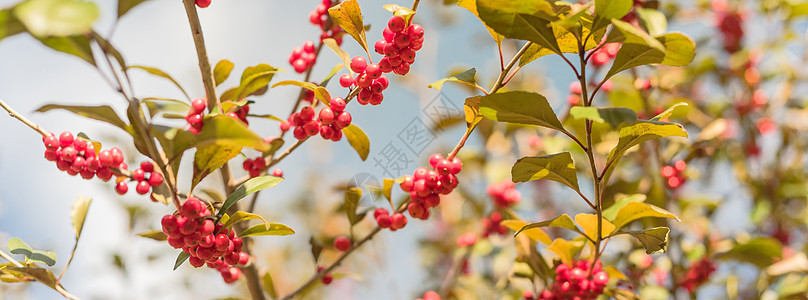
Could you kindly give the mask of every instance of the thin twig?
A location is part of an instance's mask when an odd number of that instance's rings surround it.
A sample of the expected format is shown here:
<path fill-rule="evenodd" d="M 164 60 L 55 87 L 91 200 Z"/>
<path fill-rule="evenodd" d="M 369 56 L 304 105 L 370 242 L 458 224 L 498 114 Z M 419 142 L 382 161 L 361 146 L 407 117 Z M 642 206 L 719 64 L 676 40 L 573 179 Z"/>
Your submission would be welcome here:
<path fill-rule="evenodd" d="M 474 245 L 469 245 L 471 246 L 466 246 L 462 255 L 459 259 L 454 262 L 446 276 L 442 282 L 439 291 L 440 299 L 448 299 L 448 295 L 452 287 L 455 283 L 457 279 L 458 275 L 461 271 L 464 264 L 469 258 L 471 255 Z"/>
<path fill-rule="evenodd" d="M 0 250 L 0 257 L 2 257 L 10 262 L 16 266 L 16 267 L 23 268 L 24 266 L 19 262 L 6 253 L 4 251 Z"/>
<path fill-rule="evenodd" d="M 0 98 L 0 107 L 7 111 L 10 116 L 19 120 L 24 124 L 33 129 L 42 135 L 46 137 L 50 135 L 49 133 L 33 122 L 23 116 L 14 110 Z"/>
<path fill-rule="evenodd" d="M 195 5 L 195 1 L 191 0 L 183 0 L 185 8 L 191 29 L 193 38 L 196 48 L 200 68 L 208 102 L 208 108 L 211 110 L 220 104 L 215 88 L 215 81 L 206 49 L 202 30 Z"/>

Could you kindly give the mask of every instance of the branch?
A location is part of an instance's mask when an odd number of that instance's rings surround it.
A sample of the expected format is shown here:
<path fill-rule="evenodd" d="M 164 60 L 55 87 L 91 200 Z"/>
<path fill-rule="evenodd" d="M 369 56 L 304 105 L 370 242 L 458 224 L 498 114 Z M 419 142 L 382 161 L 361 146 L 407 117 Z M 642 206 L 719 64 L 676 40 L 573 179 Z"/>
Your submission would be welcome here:
<path fill-rule="evenodd" d="M 9 106 L 0 98 L 0 107 L 7 111 L 10 116 L 19 120 L 24 124 L 41 134 L 42 136 L 46 137 L 50 135 L 50 133 L 46 131 L 36 124 L 18 113 Z"/>
<path fill-rule="evenodd" d="M 183 1 L 192 32 L 193 38 L 195 44 L 200 68 L 208 102 L 208 108 L 211 110 L 220 104 L 215 88 L 215 82 L 210 63 L 206 49 L 202 30 L 195 5 L 195 1 L 191 0 L 183 0 Z"/>

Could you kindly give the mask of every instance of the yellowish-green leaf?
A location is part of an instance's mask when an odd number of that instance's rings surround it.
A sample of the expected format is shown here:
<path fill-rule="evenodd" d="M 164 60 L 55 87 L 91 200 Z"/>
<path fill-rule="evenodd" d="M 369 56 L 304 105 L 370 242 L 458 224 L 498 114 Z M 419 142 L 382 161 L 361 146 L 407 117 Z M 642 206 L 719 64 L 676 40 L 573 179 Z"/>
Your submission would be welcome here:
<path fill-rule="evenodd" d="M 605 266 L 607 267 L 603 267 L 603 271 L 607 272 L 610 278 L 616 279 L 624 281 L 628 281 L 628 277 L 619 270 L 613 266 Z"/>
<path fill-rule="evenodd" d="M 513 166 L 511 172 L 513 182 L 523 182 L 542 179 L 552 180 L 563 184 L 575 190 L 579 190 L 575 167 L 569 152 L 561 153 L 537 157 L 524 157 L 518 160 Z"/>
<path fill-rule="evenodd" d="M 387 4 L 389 5 L 384 5 L 383 8 L 391 12 L 396 16 L 400 16 L 400 17 L 404 18 L 406 23 L 409 24 L 410 20 L 414 15 L 416 12 L 409 8 L 393 4 Z"/>
<path fill-rule="evenodd" d="M 630 195 L 619 194 L 615 195 L 616 201 L 610 206 L 602 211 L 602 216 L 607 219 L 614 222 L 614 220 L 617 215 L 619 210 L 629 203 L 636 202 L 644 202 L 646 199 L 646 195 L 642 194 L 634 194 Z"/>
<path fill-rule="evenodd" d="M 328 9 L 329 14 L 334 22 L 343 29 L 343 31 L 352 36 L 369 55 L 363 20 L 360 7 L 356 0 L 343 1 L 343 2 Z"/>
<path fill-rule="evenodd" d="M 614 220 L 614 224 L 618 229 L 623 227 L 636 220 L 647 217 L 668 218 L 679 220 L 675 215 L 659 207 L 649 204 L 638 202 L 629 202 L 619 210 Z"/>
<path fill-rule="evenodd" d="M 263 286 L 264 290 L 265 291 L 274 299 L 278 298 L 278 294 L 276 290 L 274 282 L 270 273 L 267 270 L 262 277 Z"/>
<path fill-rule="evenodd" d="M 556 238 L 550 245 L 547 249 L 555 253 L 559 256 L 563 263 L 570 265 L 574 264 L 574 259 L 582 248 L 584 243 L 579 241 L 568 241 L 560 238 Z"/>
<path fill-rule="evenodd" d="M 464 118 L 466 122 L 468 128 L 473 128 L 481 121 L 483 116 L 480 113 L 480 98 L 483 96 L 475 96 L 466 99 L 464 105 L 464 111 L 465 115 Z"/>
<path fill-rule="evenodd" d="M 148 231 L 137 233 L 137 235 L 143 237 L 148 238 L 159 241 L 163 241 L 167 240 L 167 236 L 163 231 L 159 230 L 148 230 Z"/>
<path fill-rule="evenodd" d="M 323 43 L 331 49 L 338 56 L 349 73 L 350 73 L 352 77 L 354 73 L 353 73 L 350 67 L 350 62 L 351 58 L 348 53 L 341 49 L 340 47 L 333 38 L 328 38 L 323 40 Z"/>
<path fill-rule="evenodd" d="M 553 6 L 549 1 L 521 1 L 499 0 L 477 0 L 477 11 L 481 20 L 490 28 L 507 38 L 526 40 L 536 43 L 545 48 L 549 49 L 555 53 L 562 54 L 550 22 L 558 18 Z"/>
<path fill-rule="evenodd" d="M 364 131 L 353 123 L 348 126 L 343 128 L 342 130 L 345 137 L 353 148 L 354 148 L 359 155 L 362 160 L 366 160 L 370 150 L 370 143 L 368 138 Z"/>
<path fill-rule="evenodd" d="M 466 9 L 470 11 L 474 15 L 482 22 L 482 21 L 477 10 L 477 0 L 459 0 L 457 4 L 458 6 Z M 504 37 L 483 23 L 486 28 L 499 47 L 501 47 L 501 44 Z"/>
<path fill-rule="evenodd" d="M 565 131 L 561 123 L 546 98 L 540 94 L 521 91 L 512 91 L 508 92 L 498 93 L 482 96 L 480 99 L 480 114 L 489 119 L 496 121 L 513 123 L 531 125 L 536 125 L 558 130 Z"/>
<path fill-rule="evenodd" d="M 633 6 L 633 0 L 595 0 L 595 24 L 594 28 L 601 28 L 606 26 L 609 24 L 609 20 L 614 19 L 619 19 L 628 14 Z"/>
<path fill-rule="evenodd" d="M 264 218 L 259 215 L 242 211 L 237 211 L 225 222 L 223 226 L 228 228 L 232 225 L 242 221 L 250 220 L 255 219 L 259 219 L 263 222 L 267 229 L 269 229 L 269 224 Z"/>
<path fill-rule="evenodd" d="M 20 3 L 14 10 L 15 16 L 23 23 L 31 34 L 38 37 L 47 37 L 52 36 L 61 37 L 86 34 L 91 32 L 93 23 L 99 18 L 99 10 L 95 3 L 86 1 L 68 0 L 30 0 Z"/>
<path fill-rule="evenodd" d="M 773 238 L 763 237 L 759 237 L 737 245 L 728 251 L 718 255 L 719 258 L 736 260 L 744 262 L 752 263 L 760 268 L 764 268 L 771 265 L 773 262 L 782 257 L 782 246 L 779 241 Z"/>
<path fill-rule="evenodd" d="M 461 83 L 476 88 L 476 70 L 474 67 L 463 72 L 453 75 L 450 77 L 441 79 L 427 86 L 430 88 L 434 88 L 440 90 L 445 82 L 450 81 Z"/>
<path fill-rule="evenodd" d="M 254 66 L 245 68 L 242 74 L 240 85 L 237 90 L 235 98 L 231 99 L 221 99 L 224 100 L 240 100 L 251 95 L 262 95 L 266 90 L 269 83 L 278 69 L 266 64 L 261 64 Z"/>
<path fill-rule="evenodd" d="M 522 232 L 533 228 L 548 227 L 558 227 L 567 229 L 583 234 L 583 232 L 576 226 L 574 221 L 567 214 L 563 214 L 553 219 L 541 222 L 533 223 L 524 226 L 515 233 L 514 236 L 518 235 Z"/>
<path fill-rule="evenodd" d="M 659 63 L 664 65 L 675 66 L 684 66 L 690 64 L 693 60 L 695 56 L 695 42 L 689 37 L 680 33 L 668 33 L 655 38 L 662 44 L 663 44 L 666 50 L 664 57 Z"/>
<path fill-rule="evenodd" d="M 609 160 L 617 156 L 621 156 L 630 148 L 650 140 L 658 138 L 675 136 L 684 137 L 688 137 L 688 134 L 682 126 L 678 124 L 653 121 L 639 121 L 633 125 L 621 128 L 620 137 L 617 146 L 611 152 L 609 156 Z"/>
<path fill-rule="evenodd" d="M 548 234 L 539 228 L 532 228 L 522 231 L 523 234 L 532 240 L 541 242 L 547 245 L 551 245 L 552 241 Z M 514 231 L 515 232 L 519 231 L 523 228 L 529 224 L 521 220 L 503 220 L 500 224 Z"/>
<path fill-rule="evenodd" d="M 651 254 L 666 251 L 668 242 L 669 228 L 665 227 L 657 227 L 648 229 L 640 231 L 619 231 L 614 234 L 629 234 L 635 237 L 645 248 L 647 254 Z"/>
<path fill-rule="evenodd" d="M 259 224 L 251 227 L 242 232 L 238 237 L 259 236 L 264 236 L 268 235 L 279 236 L 283 236 L 290 235 L 296 233 L 291 228 L 283 224 L 277 223 L 269 223 L 268 227 L 263 224 Z"/>
<path fill-rule="evenodd" d="M 83 196 L 79 196 L 77 200 L 73 204 L 71 207 L 71 222 L 73 226 L 76 239 L 78 240 L 81 234 L 86 218 L 90 203 L 92 202 L 92 198 Z"/>
<path fill-rule="evenodd" d="M 594 214 L 586 214 L 582 213 L 575 216 L 575 221 L 583 230 L 585 234 L 593 240 L 597 240 L 598 236 L 598 227 L 597 216 Z M 615 225 L 606 219 L 602 218 L 601 232 L 601 236 L 605 237 L 612 233 L 615 229 Z"/>
<path fill-rule="evenodd" d="M 391 196 L 392 190 L 396 182 L 396 180 L 391 178 L 383 178 L 383 194 L 388 200 L 392 200 Z"/>
<path fill-rule="evenodd" d="M 314 84 L 309 82 L 304 82 L 293 80 L 286 80 L 274 84 L 273 86 L 272 84 L 272 88 L 279 86 L 290 85 L 292 85 L 308 89 L 309 90 L 314 91 L 317 87 L 318 86 Z"/>
<path fill-rule="evenodd" d="M 230 61 L 225 59 L 219 61 L 214 68 L 214 73 L 215 85 L 218 86 L 228 78 L 234 68 L 234 64 Z"/>
<path fill-rule="evenodd" d="M 362 190 L 357 187 L 351 187 L 346 189 L 344 197 L 344 209 L 351 225 L 358 223 L 361 219 L 358 218 L 356 211 L 359 201 L 362 196 Z"/>
<path fill-rule="evenodd" d="M 635 10 L 641 25 L 645 28 L 648 33 L 655 36 L 663 34 L 667 29 L 667 20 L 664 14 L 658 10 L 649 8 L 637 7 Z"/>
<path fill-rule="evenodd" d="M 193 177 L 192 188 L 196 186 L 202 179 L 220 167 L 231 159 L 239 155 L 243 146 L 226 143 L 222 143 L 220 144 L 215 144 L 198 147 L 194 157 L 194 173 Z"/>
<path fill-rule="evenodd" d="M 227 210 L 234 204 L 248 195 L 264 189 L 273 187 L 280 183 L 285 178 L 268 175 L 252 178 L 250 179 L 240 186 L 228 196 L 222 205 L 217 216 L 220 220 Z"/>
<path fill-rule="evenodd" d="M 1 40 L 7 37 L 15 35 L 20 33 L 25 32 L 25 26 L 16 18 L 12 12 L 13 7 L 9 8 L 0 10 L 0 40 Z"/>
<path fill-rule="evenodd" d="M 314 91 L 315 98 L 322 102 L 325 106 L 330 106 L 331 95 L 330 94 L 326 88 L 319 86 Z"/>
<path fill-rule="evenodd" d="M 636 113 L 631 109 L 623 107 L 599 108 L 593 107 L 573 106 L 570 110 L 570 115 L 576 119 L 580 119 L 582 118 L 591 120 L 600 123 L 606 123 L 615 129 L 619 128 L 625 125 L 629 125 L 635 123 L 638 119 Z"/>

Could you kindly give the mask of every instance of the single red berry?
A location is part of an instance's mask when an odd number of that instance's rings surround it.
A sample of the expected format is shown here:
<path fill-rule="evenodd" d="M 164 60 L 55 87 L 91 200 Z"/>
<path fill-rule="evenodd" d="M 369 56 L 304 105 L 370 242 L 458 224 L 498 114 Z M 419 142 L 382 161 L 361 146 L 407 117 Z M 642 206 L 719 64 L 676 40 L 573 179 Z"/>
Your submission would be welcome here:
<path fill-rule="evenodd" d="M 367 62 L 364 57 L 358 56 L 354 56 L 356 57 L 353 57 L 350 63 L 350 67 L 352 71 L 356 73 L 360 73 L 364 72 L 366 67 L 367 67 Z"/>
<path fill-rule="evenodd" d="M 397 33 L 394 38 L 394 43 L 396 47 L 400 49 L 400 52 L 404 50 L 405 48 L 409 46 L 411 40 L 409 36 L 405 33 Z"/>
<path fill-rule="evenodd" d="M 383 30 L 383 38 L 386 42 L 390 43 L 393 42 L 393 39 L 395 35 L 395 31 L 394 33 L 389 27 L 385 27 Z"/>
<path fill-rule="evenodd" d="M 331 108 L 327 107 L 326 107 L 322 109 L 321 109 L 318 116 L 319 118 L 320 123 L 327 125 L 328 125 L 334 122 L 335 118 L 335 116 L 334 112 Z"/>
<path fill-rule="evenodd" d="M 344 110 L 346 106 L 344 99 L 339 97 L 335 97 L 330 100 L 330 107 L 333 111 L 337 112 L 338 111 L 340 112 Z"/>
<path fill-rule="evenodd" d="M 316 120 L 312 120 L 308 122 L 303 126 L 305 133 L 309 136 L 313 136 L 319 133 L 320 125 L 319 121 Z"/>
<path fill-rule="evenodd" d="M 59 140 L 61 147 L 67 147 L 73 145 L 74 141 L 74 136 L 69 132 L 65 131 L 59 136 Z"/>
<path fill-rule="evenodd" d="M 375 79 L 382 75 L 382 72 L 378 64 L 370 64 L 365 68 L 365 72 L 370 78 Z"/>
<path fill-rule="evenodd" d="M 399 75 L 405 75 L 410 71 L 410 67 L 409 63 L 403 62 L 398 66 L 393 69 L 393 72 Z"/>
<path fill-rule="evenodd" d="M 128 190 L 128 186 L 123 180 L 116 185 L 116 192 L 121 195 L 125 195 Z"/>
<path fill-rule="evenodd" d="M 297 73 L 301 73 L 305 72 L 308 67 L 308 63 L 304 60 L 301 58 L 297 59 L 292 62 L 292 65 L 294 69 Z"/>
<path fill-rule="evenodd" d="M 320 134 L 322 138 L 328 140 L 332 138 L 334 134 L 334 129 L 331 127 L 333 126 L 325 125 L 321 125 L 319 131 Z"/>
<path fill-rule="evenodd" d="M 273 176 L 279 177 L 283 177 L 283 173 L 281 169 L 277 168 L 273 170 L 272 175 Z"/>
<path fill-rule="evenodd" d="M 197 6 L 201 8 L 205 8 L 209 6 L 210 5 L 212 0 L 196 0 L 195 2 Z"/>
<path fill-rule="evenodd" d="M 335 121 L 335 123 L 338 127 L 343 128 L 348 126 L 351 124 L 352 120 L 351 114 L 346 111 L 342 111 L 337 117 Z"/>
<path fill-rule="evenodd" d="M 418 24 L 413 24 L 409 26 L 407 30 L 407 34 L 409 35 L 412 40 L 415 40 L 423 38 L 424 34 L 424 30 L 422 26 Z"/>
<path fill-rule="evenodd" d="M 453 174 L 457 174 L 462 170 L 462 166 L 463 166 L 462 162 L 458 157 L 454 157 L 452 160 L 452 169 L 451 173 Z"/>
<path fill-rule="evenodd" d="M 141 169 L 145 172 L 153 172 L 154 170 L 154 166 L 151 161 L 144 161 L 140 163 L 140 169 Z"/>
<path fill-rule="evenodd" d="M 144 170 L 140 169 L 135 169 L 132 173 L 132 179 L 138 182 L 144 181 L 145 179 L 145 174 Z"/>
<path fill-rule="evenodd" d="M 396 229 L 400 229 L 406 226 L 407 222 L 407 218 L 402 214 L 400 213 L 396 213 L 391 216 L 391 222 L 392 220 L 391 226 Z"/>
<path fill-rule="evenodd" d="M 113 165 L 119 165 L 122 163 L 123 163 L 124 158 L 123 154 L 121 150 L 117 148 L 112 148 L 111 147 L 110 152 L 112 155 L 113 161 Z"/>
<path fill-rule="evenodd" d="M 205 99 L 201 98 L 195 98 L 191 103 L 192 111 L 196 114 L 204 112 L 206 108 L 207 103 L 206 103 Z"/>
<path fill-rule="evenodd" d="M 365 105 L 369 103 L 373 96 L 373 92 L 370 89 L 364 88 L 362 89 L 361 89 L 358 96 L 357 95 L 357 100 L 360 104 Z"/>
<path fill-rule="evenodd" d="M 384 55 L 389 58 L 395 58 L 399 56 L 400 49 L 399 48 L 394 42 L 390 42 L 385 46 L 384 51 Z"/>
<path fill-rule="evenodd" d="M 379 215 L 376 219 L 377 223 L 380 228 L 387 228 L 391 226 L 392 224 L 392 219 L 389 215 L 385 214 L 381 215 Z"/>
<path fill-rule="evenodd" d="M 300 118 L 303 120 L 308 121 L 313 119 L 315 112 L 313 108 L 314 107 L 308 106 L 304 106 L 299 113 Z"/>
<path fill-rule="evenodd" d="M 342 75 L 341 75 L 339 79 L 339 82 L 342 87 L 349 87 L 354 84 L 354 79 L 350 76 L 351 75 L 347 73 Z"/>
<path fill-rule="evenodd" d="M 406 192 L 410 192 L 413 191 L 414 181 L 412 176 L 406 175 L 403 180 L 400 184 L 401 189 Z"/>
<path fill-rule="evenodd" d="M 337 237 L 334 241 L 334 246 L 337 250 L 341 251 L 345 251 L 349 249 L 351 246 L 351 240 L 344 236 L 339 236 L 341 237 Z"/>
<path fill-rule="evenodd" d="M 404 28 L 406 24 L 406 23 L 403 17 L 399 16 L 394 16 L 389 19 L 388 23 L 388 27 L 391 31 L 396 32 L 401 32 Z"/>
<path fill-rule="evenodd" d="M 161 173 L 153 172 L 150 175 L 149 179 L 148 181 L 151 186 L 154 187 L 161 185 L 163 181 L 163 177 Z"/>
<path fill-rule="evenodd" d="M 308 136 L 306 132 L 303 127 L 304 126 L 297 126 L 293 131 L 294 137 L 299 140 L 302 140 L 307 138 Z"/>

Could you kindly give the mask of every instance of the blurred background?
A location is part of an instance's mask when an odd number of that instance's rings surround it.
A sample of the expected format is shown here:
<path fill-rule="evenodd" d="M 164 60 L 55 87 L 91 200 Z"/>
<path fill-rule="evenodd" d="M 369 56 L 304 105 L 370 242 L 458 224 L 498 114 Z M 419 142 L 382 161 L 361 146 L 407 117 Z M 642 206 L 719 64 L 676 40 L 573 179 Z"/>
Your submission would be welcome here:
<path fill-rule="evenodd" d="M 475 66 L 481 86 L 488 88 L 500 71 L 497 47 L 480 22 L 466 10 L 437 1 L 421 1 L 415 21 L 426 29 L 424 46 L 407 78 L 390 74 L 391 83 L 382 106 L 348 105 L 355 124 L 364 129 L 371 141 L 370 157 L 363 162 L 345 140 L 335 143 L 312 139 L 279 164 L 287 180 L 272 189 L 262 192 L 256 210 L 269 221 L 287 224 L 297 232 L 292 236 L 255 238 L 259 269 L 270 271 L 281 294 L 288 293 L 315 272 L 316 267 L 307 254 L 312 233 L 327 244 L 334 236 L 347 234 L 348 224 L 343 215 L 334 213 L 344 198 L 338 188 L 350 181 L 401 176 L 426 163 L 426 158 L 434 152 L 448 153 L 463 134 L 462 126 L 438 131 L 434 111 L 462 115 L 463 101 L 474 92 L 448 83 L 442 91 L 426 88 L 431 82 Z M 35 248 L 56 251 L 58 271 L 66 262 L 74 241 L 69 215 L 71 203 L 80 195 L 93 198 L 78 251 L 62 283 L 71 293 L 85 299 L 208 299 L 247 295 L 243 282 L 227 285 L 213 269 L 185 267 L 171 271 L 177 252 L 165 243 L 139 237 L 134 234 L 159 227 L 159 217 L 174 212 L 172 207 L 154 204 L 133 192 L 121 197 L 114 193 L 113 184 L 67 176 L 41 156 L 44 150 L 39 135 L 11 117 L 0 117 L 0 243 L 17 236 Z M 126 103 L 90 65 L 73 56 L 51 50 L 27 34 L 0 40 L 0 98 L 47 130 L 54 132 L 84 132 L 107 147 L 121 147 L 131 167 L 143 160 L 117 128 L 61 111 L 33 112 L 44 104 L 110 105 L 122 114 Z M 238 74 L 246 67 L 264 63 L 287 70 L 276 75 L 272 81 L 303 80 L 286 61 L 292 48 L 319 37 L 320 29 L 308 23 L 308 15 L 320 1 L 214 0 L 209 8 L 199 10 L 211 62 L 226 58 L 235 63 L 233 74 L 217 91 L 237 85 Z M 446 229 L 444 221 L 431 219 L 427 222 L 410 219 L 410 224 L 398 233 L 382 232 L 337 269 L 347 277 L 331 284 L 327 289 L 314 289 L 310 297 L 340 299 L 411 299 L 440 284 L 428 249 L 422 250 L 421 241 L 439 238 Z M 181 1 L 152 0 L 138 6 L 116 23 L 116 1 L 95 1 L 102 13 L 94 29 L 106 37 L 121 51 L 128 64 L 158 67 L 173 76 L 194 97 L 205 97 L 188 22 Z M 550 55 L 523 68 L 517 88 L 544 94 L 559 113 L 567 109 L 567 86 L 576 79 L 561 59 Z M 748 195 L 729 175 L 704 185 L 684 187 L 734 203 L 716 213 L 723 226 L 714 230 L 727 236 L 750 227 Z M 524 220 L 543 220 L 552 214 L 540 210 L 546 198 L 559 202 L 578 196 L 556 185 L 540 188 L 518 185 L 524 200 L 516 209 Z M 681 31 L 713 48 L 698 48 L 696 61 L 719 52 L 713 18 L 684 16 L 668 24 L 668 31 Z M 251 113 L 287 116 L 300 90 L 294 86 L 276 87 L 262 96 L 252 97 Z M 130 70 L 136 97 L 163 97 L 181 99 L 182 95 L 171 83 L 138 70 Z M 360 1 L 370 43 L 378 40 L 390 14 L 380 6 L 391 3 L 409 7 L 411 2 Z M 478 175 L 461 178 L 470 193 L 485 198 L 486 184 L 493 178 L 504 178 L 513 160 L 504 159 Z M 53 299 L 60 295 L 41 285 L 0 285 L 0 299 Z M 778 23 L 751 15 L 744 27 L 748 44 L 762 42 L 768 30 L 779 30 Z M 397 147 L 413 160 L 404 169 L 393 169 L 378 162 L 385 147 Z M 316 82 L 341 62 L 333 52 L 323 48 L 311 78 Z M 415 123 L 434 132 L 431 139 L 410 148 L 400 137 Z M 474 134 L 463 151 L 505 156 L 512 150 L 483 144 Z M 251 119 L 250 128 L 265 137 L 279 135 L 277 121 Z M 352 56 L 365 53 L 348 35 L 341 47 Z M 180 177 L 181 187 L 190 188 L 190 159 L 185 159 Z M 561 212 L 583 212 L 587 206 L 578 200 L 561 205 Z M 506 41 L 502 46 L 507 60 L 522 45 Z M 205 186 L 221 189 L 221 181 L 217 173 L 202 181 Z M 672 1 L 682 9 L 704 7 L 704 2 Z M 348 93 L 334 79 L 329 86 L 332 96 Z M 445 214 L 461 210 L 464 202 L 454 202 L 449 198 Z M 237 157 L 230 166 L 239 177 L 245 174 Z M 387 207 L 384 200 L 371 197 L 362 204 Z M 512 262 L 517 253 L 505 248 L 501 260 Z M 337 256 L 333 249 L 324 251 L 321 261 L 329 262 Z M 508 233 L 491 241 L 496 246 L 510 243 Z M 721 287 L 713 287 L 718 291 L 701 295 L 705 300 L 721 294 Z M 805 33 L 804 22 L 795 24 L 796 32 Z M 726 164 L 713 175 L 732 172 Z M 16 1 L 0 0 L 0 7 L 12 6 Z M 183 126 L 175 120 L 159 120 L 163 124 Z M 707 92 L 720 87 L 717 83 L 707 83 Z M 591 183 L 583 181 L 581 190 L 590 190 Z M 402 195 L 395 187 L 394 198 Z M 250 158 L 258 153 L 245 151 Z"/>

